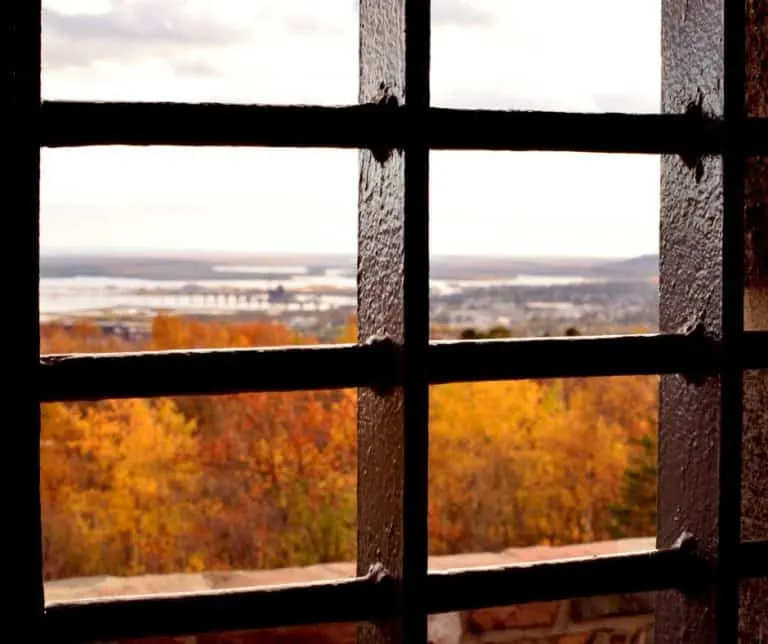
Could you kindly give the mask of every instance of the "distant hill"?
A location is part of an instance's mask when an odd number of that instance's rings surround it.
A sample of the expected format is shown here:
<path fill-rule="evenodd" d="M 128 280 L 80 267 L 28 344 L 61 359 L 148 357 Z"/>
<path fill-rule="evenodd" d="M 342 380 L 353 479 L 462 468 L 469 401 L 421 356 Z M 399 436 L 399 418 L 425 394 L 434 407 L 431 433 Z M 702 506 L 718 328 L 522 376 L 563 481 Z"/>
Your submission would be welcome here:
<path fill-rule="evenodd" d="M 251 256 L 203 254 L 175 255 L 103 255 L 42 255 L 40 261 L 40 276 L 44 278 L 93 277 L 122 278 L 137 278 L 155 280 L 202 280 L 206 279 L 243 280 L 258 278 L 281 278 L 286 274 L 280 269 L 285 266 L 302 266 L 307 268 L 309 274 L 318 274 L 329 268 L 341 268 L 353 273 L 355 267 L 354 258 L 348 256 L 296 255 L 275 256 L 271 255 Z M 253 265 L 261 267 L 259 271 L 247 272 L 236 269 L 239 265 Z M 231 272 L 226 270 L 227 265 L 235 268 Z"/>
<path fill-rule="evenodd" d="M 597 267 L 597 270 L 607 276 L 643 279 L 657 276 L 659 271 L 659 255 L 651 254 L 653 255 L 644 255 L 629 259 L 607 263 Z"/>
<path fill-rule="evenodd" d="M 431 277 L 439 279 L 485 279 L 491 277 L 511 277 L 519 275 L 576 276 L 603 279 L 630 280 L 645 280 L 658 276 L 658 255 L 643 255 L 637 257 L 620 260 L 609 260 L 589 258 L 513 258 L 453 257 L 433 257 L 431 267 Z"/>
<path fill-rule="evenodd" d="M 348 275 L 355 275 L 356 269 L 355 257 L 347 255 L 258 255 L 252 256 L 197 254 L 159 255 L 42 255 L 40 262 L 41 278 L 62 278 L 82 276 L 125 278 L 140 278 L 156 280 L 188 280 L 215 279 L 238 280 L 255 278 L 257 274 L 236 270 L 237 265 L 257 265 L 262 267 L 257 277 L 278 279 L 285 274 L 279 268 L 286 266 L 304 266 L 310 275 L 321 274 L 327 269 L 341 270 Z M 589 258 L 441 257 L 431 257 L 431 277 L 435 279 L 455 280 L 472 279 L 509 279 L 519 275 L 572 276 L 622 280 L 644 280 L 658 276 L 658 255 L 645 255 L 625 260 L 609 260 Z M 228 265 L 234 268 L 231 272 L 225 269 Z"/>

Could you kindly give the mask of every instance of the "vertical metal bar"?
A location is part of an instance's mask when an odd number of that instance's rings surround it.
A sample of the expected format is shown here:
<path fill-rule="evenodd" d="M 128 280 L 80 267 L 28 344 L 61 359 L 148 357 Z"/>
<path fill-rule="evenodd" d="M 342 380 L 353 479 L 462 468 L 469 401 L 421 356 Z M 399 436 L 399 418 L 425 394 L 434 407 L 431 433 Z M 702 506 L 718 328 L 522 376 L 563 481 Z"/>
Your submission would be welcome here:
<path fill-rule="evenodd" d="M 700 2 L 685 0 L 663 0 L 662 47 L 663 69 L 663 111 L 670 113 L 688 113 L 692 120 L 704 114 L 726 119 L 731 144 L 721 159 L 664 156 L 662 165 L 661 284 L 660 312 L 661 330 L 667 332 L 702 325 L 708 334 L 722 340 L 726 353 L 736 355 L 743 327 L 743 165 L 738 144 L 743 120 L 743 0 Z M 739 540 L 741 416 L 741 373 L 735 365 L 727 362 L 721 374 L 694 382 L 677 375 L 662 376 L 660 420 L 658 546 L 670 546 L 682 531 L 693 532 L 714 576 L 705 591 L 688 597 L 676 592 L 663 593 L 657 603 L 656 634 L 659 642 L 709 644 L 738 641 L 738 584 L 735 574 L 735 556 Z"/>
<path fill-rule="evenodd" d="M 11 505 L 5 514 L 13 518 L 6 533 L 8 551 L 21 572 L 9 597 L 11 603 L 4 609 L 30 640 L 39 640 L 43 605 L 39 468 L 39 441 L 40 415 L 35 378 L 39 352 L 38 280 L 39 267 L 38 250 L 39 168 L 38 118 L 40 102 L 40 50 L 41 6 L 39 0 L 14 0 L 4 7 L 4 36 L 6 43 L 5 99 L 10 107 L 4 118 L 6 135 L 3 146 L 7 181 L 4 185 L 5 211 L 13 222 L 8 228 L 8 252 L 4 253 L 6 270 L 11 275 L 9 301 L 13 303 L 13 328 L 14 342 L 4 369 L 11 375 L 9 396 L 18 412 L 16 430 L 5 435 L 7 454 L 13 454 L 14 466 L 6 468 L 7 475 L 6 486 L 14 491 L 6 497 Z M 21 249 L 20 258 L 11 248 Z"/>
<path fill-rule="evenodd" d="M 745 129 L 746 107 L 746 0 L 725 0 L 723 7 L 724 35 L 723 39 L 724 79 L 723 114 L 728 135 L 723 156 L 723 224 L 722 345 L 726 358 L 739 355 L 744 328 L 744 296 L 745 274 L 744 269 L 745 159 L 742 143 Z M 742 447 L 743 425 L 743 373 L 736 361 L 726 359 L 721 378 L 721 407 L 719 478 L 720 489 L 716 578 L 717 618 L 717 640 L 719 644 L 736 644 L 739 640 L 739 599 L 738 552 L 741 536 Z"/>
<path fill-rule="evenodd" d="M 405 324 L 404 353 L 405 422 L 404 426 L 405 460 L 404 505 L 404 641 L 413 644 L 427 642 L 428 511 L 429 409 L 428 353 L 429 347 L 429 266 L 429 149 L 425 141 L 414 141 L 405 151 L 404 320 Z M 413 122 L 425 124 L 419 130 L 425 133 L 430 94 L 431 0 L 405 0 L 406 74 L 405 109 L 413 114 Z"/>
<path fill-rule="evenodd" d="M 695 158 L 666 155 L 662 159 L 661 212 L 660 323 L 662 332 L 674 332 L 702 325 L 706 332 L 718 339 L 731 332 L 734 324 L 730 291 L 724 287 L 724 276 L 734 268 L 723 264 L 724 243 L 733 232 L 724 233 L 723 162 L 719 157 Z M 657 541 L 659 547 L 671 546 L 684 530 L 696 535 L 702 555 L 715 571 L 720 553 L 721 519 L 729 520 L 721 511 L 732 512 L 732 498 L 725 498 L 726 507 L 721 507 L 723 465 L 730 466 L 730 445 L 720 443 L 726 416 L 721 403 L 730 396 L 731 377 L 717 375 L 692 382 L 679 375 L 662 375 L 659 417 L 659 503 Z M 694 2 L 687 0 L 662 0 L 662 103 L 664 112 L 678 114 L 723 116 L 723 75 L 724 1 Z M 666 644 L 716 644 L 718 635 L 730 627 L 730 597 L 719 600 L 713 583 L 692 597 L 676 592 L 659 593 L 656 609 L 656 641 Z M 724 314 L 728 314 L 728 329 L 724 328 Z"/>
<path fill-rule="evenodd" d="M 427 562 L 428 385 L 426 363 L 429 335 L 428 318 L 428 148 L 418 143 L 403 151 L 361 151 L 358 264 L 358 315 L 360 340 L 365 341 L 374 336 L 388 336 L 398 347 L 404 385 L 390 392 L 360 390 L 358 420 L 358 571 L 365 574 L 372 564 L 382 563 L 394 578 L 397 614 L 385 624 L 361 625 L 358 641 L 369 643 L 426 642 L 425 598 Z M 360 0 L 360 102 L 402 103 L 415 119 L 426 116 L 429 99 L 429 34 L 430 12 L 428 0 Z"/>

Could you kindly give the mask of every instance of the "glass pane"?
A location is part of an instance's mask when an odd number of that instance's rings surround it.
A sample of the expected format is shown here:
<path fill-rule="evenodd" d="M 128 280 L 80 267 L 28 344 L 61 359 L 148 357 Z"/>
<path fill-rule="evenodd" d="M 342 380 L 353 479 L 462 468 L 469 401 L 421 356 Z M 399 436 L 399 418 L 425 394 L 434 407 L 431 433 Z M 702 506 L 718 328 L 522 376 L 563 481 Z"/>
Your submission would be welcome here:
<path fill-rule="evenodd" d="M 575 2 L 568 0 L 433 0 L 432 85 L 432 103 L 443 107 L 566 111 L 571 112 L 659 112 L 661 79 L 661 8 L 659 0 L 582 0 Z"/>
<path fill-rule="evenodd" d="M 564 335 L 650 332 L 658 329 L 659 157 L 649 156 L 549 153 L 434 152 L 431 156 L 431 258 L 433 338 Z"/>
<path fill-rule="evenodd" d="M 193 102 L 352 104 L 357 101 L 357 54 L 358 14 L 352 0 L 327 0 L 321 3 L 310 0 L 271 1 L 209 0 L 43 0 L 43 96 L 52 100 L 188 101 Z"/>
<path fill-rule="evenodd" d="M 41 181 L 41 320 L 69 325 L 83 320 L 127 338 L 126 349 L 243 346 L 335 341 L 343 335 L 356 305 L 357 153 L 335 150 L 130 148 L 43 150 Z M 186 334 L 160 339 L 157 316 L 185 318 Z M 238 324 L 249 340 L 219 327 Z M 256 324 L 266 327 L 256 336 L 242 326 Z M 191 327 L 192 320 L 209 326 Z"/>

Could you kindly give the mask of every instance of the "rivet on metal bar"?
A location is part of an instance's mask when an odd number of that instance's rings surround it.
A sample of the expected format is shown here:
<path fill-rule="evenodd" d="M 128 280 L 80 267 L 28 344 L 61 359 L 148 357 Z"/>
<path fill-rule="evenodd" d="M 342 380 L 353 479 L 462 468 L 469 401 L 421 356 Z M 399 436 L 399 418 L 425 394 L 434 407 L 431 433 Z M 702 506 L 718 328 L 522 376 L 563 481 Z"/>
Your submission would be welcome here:
<path fill-rule="evenodd" d="M 373 347 L 378 355 L 374 363 L 380 366 L 380 370 L 374 378 L 371 388 L 377 395 L 385 396 L 390 395 L 401 380 L 400 355 L 400 347 L 393 339 L 385 335 L 375 335 L 370 337 L 364 342 L 365 346 Z"/>
<path fill-rule="evenodd" d="M 391 574 L 381 562 L 377 562 L 369 567 L 368 573 L 365 575 L 366 580 L 374 582 L 376 584 L 383 584 L 391 582 L 393 578 Z"/>
<path fill-rule="evenodd" d="M 689 342 L 689 350 L 686 357 L 686 364 L 691 365 L 681 373 L 687 382 L 696 385 L 702 385 L 717 367 L 718 361 L 712 358 L 717 358 L 718 344 L 716 340 L 707 330 L 705 325 L 700 319 L 696 318 L 680 330 L 686 337 Z"/>
<path fill-rule="evenodd" d="M 703 177 L 704 170 L 702 150 L 697 149 L 695 145 L 691 145 L 688 149 L 681 151 L 679 156 L 683 162 L 689 169 L 694 170 L 696 182 L 700 182 Z M 703 122 L 704 120 L 703 100 L 704 96 L 700 89 L 699 90 L 696 99 L 692 101 L 687 105 L 685 113 L 686 119 L 692 123 Z"/>
<path fill-rule="evenodd" d="M 698 546 L 698 541 L 694 535 L 685 530 L 674 543 L 672 548 L 678 550 L 682 556 L 680 564 L 682 574 L 678 575 L 679 581 L 676 586 L 677 590 L 687 595 L 695 595 L 705 586 L 708 576 L 708 568 L 706 563 L 700 556 L 697 550 Z"/>
<path fill-rule="evenodd" d="M 379 90 L 370 105 L 372 109 L 376 110 L 377 114 L 394 114 L 401 104 L 394 92 L 393 87 L 382 82 L 379 86 Z M 394 148 L 388 147 L 384 145 L 372 145 L 370 149 L 376 161 L 383 165 L 391 158 Z M 380 134 L 382 134 L 382 140 L 386 140 L 390 139 L 387 135 L 386 128 L 392 125 L 391 122 L 382 118 L 380 128 Z M 398 146 L 398 150 L 403 151 Z"/>
<path fill-rule="evenodd" d="M 396 587 L 395 578 L 381 562 L 376 562 L 370 566 L 368 571 L 364 579 L 378 589 L 377 592 L 380 592 L 381 602 L 379 608 L 383 609 L 380 614 L 380 619 L 374 621 L 382 622 L 395 616 L 397 612 L 395 599 L 396 593 Z"/>

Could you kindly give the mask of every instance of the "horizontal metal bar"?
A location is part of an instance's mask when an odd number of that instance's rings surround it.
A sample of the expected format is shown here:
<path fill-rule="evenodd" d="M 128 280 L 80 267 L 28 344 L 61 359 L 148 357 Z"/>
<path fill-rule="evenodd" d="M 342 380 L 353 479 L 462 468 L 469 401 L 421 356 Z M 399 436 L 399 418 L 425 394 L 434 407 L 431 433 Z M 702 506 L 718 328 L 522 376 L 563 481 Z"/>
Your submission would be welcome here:
<path fill-rule="evenodd" d="M 336 107 L 161 103 L 101 103 L 43 102 L 41 145 L 48 147 L 123 145 L 315 147 L 384 149 L 403 148 L 410 144 L 426 145 L 430 148 L 448 150 L 539 150 L 618 153 L 681 153 L 691 158 L 697 155 L 721 153 L 727 144 L 739 143 L 747 154 L 768 153 L 768 119 L 750 119 L 739 128 L 731 128 L 721 121 L 693 115 L 649 114 L 600 114 L 431 108 L 420 112 L 407 106 L 371 105 Z"/>
<path fill-rule="evenodd" d="M 718 153 L 723 150 L 727 131 L 722 121 L 680 115 L 660 114 L 570 113 L 523 111 L 432 109 L 428 117 L 429 146 L 434 149 L 517 151 L 534 150 L 609 153 L 639 153 L 644 154 L 683 153 L 689 156 Z M 744 145 L 750 147 L 760 145 L 744 139 Z M 749 128 L 756 127 L 751 122 Z"/>
<path fill-rule="evenodd" d="M 375 567 L 368 577 L 298 586 L 285 586 L 212 592 L 56 602 L 46 605 L 46 631 L 54 635 L 57 642 L 79 642 L 170 635 L 182 635 L 216 631 L 252 629 L 310 624 L 377 620 L 389 615 L 396 603 L 395 584 L 381 567 Z M 426 602 L 430 614 L 559 599 L 690 587 L 691 580 L 697 577 L 701 564 L 697 558 L 693 537 L 685 537 L 670 549 L 493 567 L 432 572 L 428 576 Z"/>
<path fill-rule="evenodd" d="M 330 389 L 377 385 L 393 373 L 392 353 L 386 345 L 365 345 L 296 346 L 290 347 L 104 354 L 64 355 L 41 356 L 38 382 L 41 402 L 91 400 L 114 398 L 145 398 L 158 396 L 231 394 L 235 393 Z"/>
<path fill-rule="evenodd" d="M 702 335 L 689 334 L 649 335 L 487 340 L 436 343 L 430 355 L 430 381 L 434 384 L 457 382 L 575 377 L 612 376 L 671 373 L 699 372 L 713 370 L 716 365 L 716 345 Z"/>
<path fill-rule="evenodd" d="M 238 146 L 294 147 L 327 147 L 350 148 L 364 147 L 366 143 L 375 143 L 377 137 L 366 133 L 366 126 L 373 125 L 372 108 L 368 106 L 332 107 L 162 103 L 99 103 L 43 102 L 42 107 L 42 145 L 46 147 L 61 147 L 109 145 Z"/>
<path fill-rule="evenodd" d="M 456 382 L 583 377 L 645 375 L 679 373 L 695 378 L 721 369 L 726 361 L 719 343 L 698 330 L 689 333 L 612 336 L 586 336 L 530 339 L 524 338 L 433 343 L 430 355 L 430 383 L 437 384 Z M 743 333 L 740 354 L 727 357 L 735 365 L 744 369 L 768 368 L 768 332 L 751 331 Z"/>
<path fill-rule="evenodd" d="M 40 402 L 184 395 L 213 395 L 234 393 L 371 387 L 385 389 L 401 383 L 402 374 L 398 374 L 399 348 L 389 341 L 377 341 L 362 345 L 335 345 L 240 349 L 73 355 L 50 355 L 41 357 L 38 377 Z M 717 370 L 723 363 L 718 344 L 704 335 L 693 333 L 621 336 L 609 336 L 445 342 L 432 342 L 428 355 L 428 375 L 431 385 L 457 382 L 682 373 L 694 377 Z M 733 357 L 744 369 L 768 368 L 768 332 L 746 332 L 741 355 Z"/>
<path fill-rule="evenodd" d="M 107 641 L 162 636 L 178 636 L 217 632 L 328 623 L 351 622 L 382 618 L 392 604 L 390 579 L 384 575 L 372 574 L 364 577 L 307 585 L 280 586 L 233 590 L 72 601 L 47 603 L 44 614 L 46 641 L 68 644 L 83 642 Z"/>
<path fill-rule="evenodd" d="M 742 336 L 742 344 L 740 355 L 736 356 L 737 364 L 736 366 L 746 370 L 768 369 L 768 331 L 747 331 Z"/>
<path fill-rule="evenodd" d="M 740 547 L 739 558 L 739 574 L 743 578 L 768 577 L 768 540 L 752 541 L 743 542 Z"/>
<path fill-rule="evenodd" d="M 429 575 L 428 598 L 430 614 L 581 597 L 688 588 L 693 580 L 702 578 L 699 572 L 701 565 L 695 553 L 695 540 L 687 535 L 673 547 L 668 549 L 575 559 L 537 562 L 499 567 L 441 571 Z"/>

